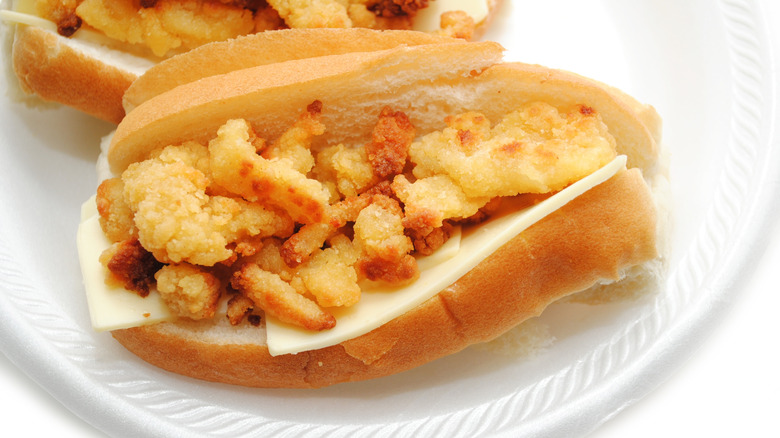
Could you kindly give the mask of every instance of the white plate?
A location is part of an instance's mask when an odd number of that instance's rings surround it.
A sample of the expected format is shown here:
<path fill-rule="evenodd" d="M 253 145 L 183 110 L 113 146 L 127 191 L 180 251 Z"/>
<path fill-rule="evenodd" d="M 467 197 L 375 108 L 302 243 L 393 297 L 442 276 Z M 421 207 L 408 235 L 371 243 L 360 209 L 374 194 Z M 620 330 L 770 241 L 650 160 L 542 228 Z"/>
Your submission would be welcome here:
<path fill-rule="evenodd" d="M 105 335 L 91 331 L 76 258 L 75 235 L 80 205 L 95 189 L 94 164 L 98 138 L 112 128 L 67 109 L 32 110 L 4 98 L 0 103 L 0 306 L 0 350 L 74 413 L 101 430 L 113 436 L 169 436 L 174 435 L 397 436 L 438 432 L 447 436 L 583 435 L 653 388 L 680 363 L 717 320 L 762 247 L 770 200 L 780 175 L 778 151 L 772 147 L 777 92 L 772 83 L 774 52 L 760 2 L 745 0 L 550 1 L 526 2 L 506 0 L 490 36 L 507 46 L 507 58 L 568 69 L 611 83 L 656 106 L 665 120 L 665 144 L 672 152 L 672 178 L 675 221 L 670 274 L 660 294 L 635 303 L 590 308 L 558 304 L 544 316 L 558 341 L 539 357 L 521 360 L 469 350 L 397 376 L 317 390 L 256 390 L 201 382 L 173 375 L 142 363 Z"/>

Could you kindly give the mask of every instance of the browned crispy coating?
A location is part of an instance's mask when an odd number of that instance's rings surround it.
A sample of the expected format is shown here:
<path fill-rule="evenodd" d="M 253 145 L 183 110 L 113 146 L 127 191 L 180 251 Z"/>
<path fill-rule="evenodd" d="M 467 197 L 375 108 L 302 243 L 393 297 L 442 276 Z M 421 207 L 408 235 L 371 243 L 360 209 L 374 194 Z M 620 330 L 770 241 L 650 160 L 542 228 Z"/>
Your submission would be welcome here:
<path fill-rule="evenodd" d="M 448 11 L 443 13 L 440 20 L 440 24 L 441 30 L 438 32 L 440 35 L 467 40 L 471 40 L 474 36 L 476 25 L 473 18 L 464 11 L 458 10 L 454 11 Z"/>
<path fill-rule="evenodd" d="M 255 148 L 249 140 L 251 128 L 245 120 L 230 120 L 220 129 L 216 138 L 209 143 L 209 151 L 211 155 L 211 169 L 215 181 L 225 188 L 251 202 L 263 202 L 273 204 L 287 211 L 297 223 L 314 223 L 323 221 L 327 215 L 329 195 L 319 181 L 309 178 L 297 169 L 294 160 L 268 160 L 257 154 Z"/>
<path fill-rule="evenodd" d="M 424 233 L 417 229 L 407 227 L 407 234 L 412 241 L 415 253 L 422 255 L 430 255 L 446 243 L 449 238 L 452 231 L 452 225 L 445 222 L 441 227 L 435 228 L 426 233 Z"/>
<path fill-rule="evenodd" d="M 231 325 L 237 325 L 254 310 L 254 305 L 253 301 L 244 295 L 240 294 L 235 294 L 227 301 L 227 310 L 226 315 Z"/>
<path fill-rule="evenodd" d="M 375 175 L 382 179 L 401 173 L 406 165 L 408 152 L 410 146 L 415 137 L 415 129 L 406 114 L 400 111 L 394 111 L 389 107 L 384 107 L 380 114 L 379 120 L 373 131 L 372 142 L 366 146 L 367 156 Z"/>
<path fill-rule="evenodd" d="M 134 292 L 143 297 L 147 297 L 154 282 L 154 275 L 163 265 L 148 251 L 143 248 L 137 239 L 128 239 L 114 244 L 102 254 L 101 258 L 115 280 L 119 281 L 126 289 Z"/>
<path fill-rule="evenodd" d="M 401 208 L 396 200 L 383 195 L 373 195 L 369 205 L 360 211 L 354 225 L 354 241 L 361 254 L 356 267 L 359 273 L 369 280 L 376 281 L 381 280 L 393 283 L 400 283 L 414 278 L 419 274 L 415 258 L 409 254 L 414 249 L 411 240 L 404 233 L 404 228 L 402 223 L 403 213 Z"/>
<path fill-rule="evenodd" d="M 336 232 L 337 228 L 333 227 L 330 223 L 317 223 L 304 225 L 298 232 L 285 241 L 281 248 L 281 255 L 287 265 L 293 268 L 308 260 L 310 254 L 322 247 L 326 240 Z"/>
<path fill-rule="evenodd" d="M 244 294 L 268 314 L 272 315 L 281 321 L 299 325 L 307 329 L 317 331 L 325 330 L 334 327 L 336 323 L 335 318 L 311 300 L 297 293 L 295 289 L 277 275 L 261 269 L 254 263 L 250 263 L 243 266 L 241 270 L 237 271 L 230 282 L 234 288 Z"/>
<path fill-rule="evenodd" d="M 137 230 L 133 221 L 133 213 L 130 207 L 124 200 L 124 184 L 120 178 L 111 178 L 103 181 L 98 187 L 96 194 L 96 204 L 99 215 L 99 221 L 103 231 L 111 242 L 117 242 L 137 237 Z"/>
<path fill-rule="evenodd" d="M 73 35 L 82 25 L 82 20 L 79 16 L 74 13 L 69 13 L 71 14 L 66 15 L 56 23 L 57 25 L 57 31 L 61 36 L 69 37 Z"/>
<path fill-rule="evenodd" d="M 377 15 L 383 17 L 395 17 L 408 15 L 412 16 L 416 14 L 418 10 L 427 7 L 428 3 L 428 0 L 378 0 L 369 5 L 368 9 L 372 11 Z"/>
<path fill-rule="evenodd" d="M 215 313 L 221 292 L 221 283 L 215 275 L 203 268 L 185 263 L 165 265 L 154 275 L 157 282 L 157 289 L 163 300 L 174 314 L 195 320 L 212 318 Z"/>

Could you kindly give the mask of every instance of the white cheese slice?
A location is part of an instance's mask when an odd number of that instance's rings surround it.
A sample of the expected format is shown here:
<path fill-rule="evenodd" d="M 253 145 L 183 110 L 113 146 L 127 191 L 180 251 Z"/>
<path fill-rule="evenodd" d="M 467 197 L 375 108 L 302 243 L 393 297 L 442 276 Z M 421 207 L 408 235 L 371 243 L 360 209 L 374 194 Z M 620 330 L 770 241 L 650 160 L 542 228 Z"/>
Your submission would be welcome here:
<path fill-rule="evenodd" d="M 429 32 L 441 29 L 440 22 L 441 14 L 448 11 L 461 10 L 465 12 L 474 19 L 475 24 L 478 25 L 488 17 L 489 9 L 487 0 L 436 0 L 429 3 L 427 8 L 422 9 L 415 15 L 413 28 L 416 30 Z"/>
<path fill-rule="evenodd" d="M 176 319 L 154 289 L 144 298 L 123 288 L 106 284 L 106 270 L 99 260 L 100 254 L 111 245 L 100 226 L 94 196 L 82 205 L 81 220 L 77 235 L 79 258 L 92 326 L 97 331 L 109 331 Z"/>
<path fill-rule="evenodd" d="M 340 343 L 366 333 L 403 314 L 429 299 L 464 275 L 489 255 L 524 230 L 588 190 L 607 180 L 625 167 L 626 156 L 619 156 L 602 168 L 532 207 L 489 220 L 472 229 L 460 239 L 460 249 L 456 255 L 441 263 L 420 264 L 420 278 L 408 287 L 389 289 L 378 288 L 364 291 L 359 302 L 350 308 L 333 311 L 338 323 L 333 329 L 319 332 L 312 332 L 266 317 L 267 344 L 271 355 L 294 353 L 322 348 Z"/>

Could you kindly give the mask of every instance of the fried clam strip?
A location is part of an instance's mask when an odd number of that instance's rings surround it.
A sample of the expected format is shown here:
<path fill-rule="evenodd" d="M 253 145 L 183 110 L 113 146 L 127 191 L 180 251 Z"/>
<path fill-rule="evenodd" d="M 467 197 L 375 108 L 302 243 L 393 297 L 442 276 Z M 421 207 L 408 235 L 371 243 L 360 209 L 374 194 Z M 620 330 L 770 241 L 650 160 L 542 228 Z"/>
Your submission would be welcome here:
<path fill-rule="evenodd" d="M 360 211 L 371 203 L 373 195 L 382 194 L 390 197 L 395 196 L 386 180 L 403 171 L 407 163 L 409 147 L 414 139 L 416 130 L 405 113 L 385 107 L 381 110 L 377 123 L 372 132 L 372 141 L 362 148 L 347 148 L 343 144 L 326 148 L 318 155 L 318 165 L 314 173 L 321 178 L 333 182 L 340 193 L 346 197 L 331 208 L 331 222 L 305 225 L 283 245 L 282 255 L 288 266 L 294 267 L 305 261 L 313 251 L 321 247 L 323 243 L 341 227 L 356 220 Z M 321 110 L 321 103 L 315 101 L 317 115 Z M 310 104 L 308 113 L 313 114 Z"/>
<path fill-rule="evenodd" d="M 445 219 L 469 217 L 477 213 L 479 209 L 489 202 L 491 198 L 486 196 L 470 198 L 464 192 L 462 188 L 449 177 L 445 175 L 437 175 L 417 180 L 413 184 L 403 175 L 397 175 L 392 183 L 392 187 L 397 196 L 405 204 L 405 214 L 404 225 L 425 235 L 442 226 Z"/>
<path fill-rule="evenodd" d="M 380 114 L 378 122 L 372 133 L 372 142 L 366 145 L 367 158 L 375 175 L 381 179 L 385 179 L 401 173 L 406 165 L 409 148 L 415 137 L 416 130 L 405 113 L 398 111 L 394 111 L 389 107 L 384 107 Z"/>
<path fill-rule="evenodd" d="M 179 159 L 181 151 L 172 145 L 163 149 L 157 156 L 130 166 L 122 175 L 124 186 L 124 198 L 134 213 L 134 220 L 141 244 L 161 262 L 166 263 L 187 262 L 207 267 L 231 259 L 234 255 L 228 244 L 253 236 L 290 235 L 294 225 L 287 215 L 259 204 L 247 202 L 243 199 L 206 195 L 209 180 L 204 173 Z"/>
<path fill-rule="evenodd" d="M 343 197 L 356 196 L 381 181 L 374 173 L 365 148 L 358 148 L 348 147 L 342 144 L 324 148 L 317 153 L 316 164 L 313 173 L 328 189 L 331 194 L 331 202 L 337 202 Z"/>
<path fill-rule="evenodd" d="M 354 243 L 360 254 L 356 267 L 363 277 L 373 281 L 379 280 L 394 283 L 400 283 L 415 279 L 419 274 L 416 260 L 411 254 L 413 247 L 410 237 L 406 236 L 403 224 L 403 211 L 396 200 L 383 195 L 375 195 L 368 206 L 362 209 L 356 218 L 354 226 Z"/>
<path fill-rule="evenodd" d="M 89 26 L 102 32 L 110 38 L 119 41 L 146 46 L 157 56 L 167 56 L 180 50 L 188 50 L 212 41 L 220 41 L 251 33 L 283 27 L 283 22 L 276 12 L 269 7 L 249 9 L 237 2 L 228 2 L 193 0 L 163 0 L 157 1 L 145 0 L 140 3 L 136 0 L 86 0 L 80 1 L 44 0 L 39 8 L 43 16 L 59 22 L 69 16 L 78 16 Z M 63 10 L 72 11 L 64 15 Z"/>
<path fill-rule="evenodd" d="M 155 275 L 157 283 L 157 289 L 161 297 L 168 307 L 174 314 L 192 319 L 208 319 L 214 316 L 221 293 L 221 283 L 214 274 L 207 272 L 200 267 L 184 263 L 163 266 Z"/>
<path fill-rule="evenodd" d="M 378 184 L 358 195 L 348 197 L 332 205 L 330 209 L 330 220 L 326 222 L 306 225 L 302 227 L 283 244 L 280 251 L 283 259 L 287 266 L 294 268 L 307 260 L 314 251 L 322 247 L 327 240 L 350 222 L 355 222 L 361 210 L 370 205 L 375 195 L 394 196 L 389 184 L 385 181 Z"/>
<path fill-rule="evenodd" d="M 271 274 L 290 287 L 280 291 L 269 289 L 264 292 L 265 296 L 280 294 L 276 299 L 264 298 L 263 302 L 254 302 L 257 306 L 272 315 L 274 311 L 266 308 L 266 303 L 288 302 L 293 304 L 307 302 L 306 307 L 314 306 L 327 308 L 339 306 L 351 306 L 359 301 L 361 292 L 358 282 L 358 276 L 354 266 L 357 259 L 357 253 L 350 239 L 341 233 L 337 233 L 327 240 L 326 247 L 313 250 L 306 262 L 293 268 L 287 265 L 282 257 L 282 242 L 275 238 L 264 239 L 262 247 L 256 254 L 242 258 L 241 263 L 255 265 L 264 272 Z M 318 325 L 318 321 L 302 322 L 306 318 L 313 317 L 320 318 L 319 314 L 306 311 L 296 315 L 296 319 L 287 321 L 301 326 Z M 292 300 L 286 295 L 290 290 L 294 291 L 302 297 Z M 244 289 L 238 290 L 254 301 L 253 296 Z"/>
<path fill-rule="evenodd" d="M 256 153 L 256 148 L 249 139 L 255 136 L 249 124 L 244 120 L 230 120 L 218 130 L 217 137 L 209 142 L 212 175 L 219 185 L 251 202 L 262 202 L 275 205 L 289 213 L 295 222 L 306 224 L 322 222 L 327 216 L 329 193 L 319 181 L 308 178 L 296 169 L 296 164 L 287 157 L 270 160 L 264 158 Z"/>
<path fill-rule="evenodd" d="M 358 251 L 351 240 L 343 234 L 339 233 L 328 239 L 328 247 L 315 250 L 309 260 L 296 269 L 296 276 L 300 278 L 306 290 L 314 296 L 318 304 L 323 307 L 352 306 L 360 300 L 361 289 L 358 283 L 358 274 L 354 266 L 358 257 Z"/>
<path fill-rule="evenodd" d="M 445 119 L 448 128 L 424 136 L 410 147 L 410 159 L 415 165 L 413 173 L 417 179 L 411 183 L 403 174 L 394 179 L 393 188 L 405 207 L 407 226 L 423 231 L 440 225 L 442 221 L 451 218 L 458 219 L 470 217 L 495 197 L 516 195 L 524 193 L 547 193 L 559 190 L 591 173 L 614 158 L 616 154 L 616 143 L 599 116 L 592 108 L 579 105 L 561 111 L 545 103 L 530 103 L 509 114 L 492 129 L 487 118 L 478 113 L 466 113 Z"/>
<path fill-rule="evenodd" d="M 133 213 L 130 207 L 124 200 L 124 184 L 120 178 L 111 178 L 103 181 L 98 187 L 96 194 L 96 205 L 99 215 L 99 222 L 104 233 L 111 242 L 117 242 L 137 237 L 138 232 L 133 221 Z"/>
<path fill-rule="evenodd" d="M 252 300 L 254 304 L 263 309 L 266 313 L 275 317 L 281 321 L 301 326 L 309 330 L 318 331 L 329 329 L 335 326 L 336 322 L 335 318 L 312 301 L 300 294 L 288 283 L 281 279 L 279 275 L 264 270 L 253 263 L 247 263 L 233 275 L 231 282 L 233 287 Z"/>
<path fill-rule="evenodd" d="M 252 312 L 254 311 L 255 305 L 253 301 L 243 294 L 234 293 L 228 301 L 226 315 L 231 325 L 237 325 L 241 323 L 245 317 L 249 318 L 249 322 L 254 325 L 258 325 L 260 321 L 259 315 L 253 315 Z"/>

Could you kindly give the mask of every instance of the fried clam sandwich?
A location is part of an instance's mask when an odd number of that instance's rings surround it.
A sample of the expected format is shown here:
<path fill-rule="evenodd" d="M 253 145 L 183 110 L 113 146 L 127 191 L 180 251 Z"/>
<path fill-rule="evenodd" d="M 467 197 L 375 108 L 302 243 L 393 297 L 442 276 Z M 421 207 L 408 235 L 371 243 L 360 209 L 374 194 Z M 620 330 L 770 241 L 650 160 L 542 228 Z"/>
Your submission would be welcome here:
<path fill-rule="evenodd" d="M 570 73 L 519 63 L 502 63 L 502 46 L 491 42 L 429 44 L 311 58 L 241 69 L 180 85 L 143 101 L 120 123 L 105 149 L 112 176 L 101 183 L 94 200 L 86 202 L 79 232 L 79 250 L 94 328 L 111 331 L 115 339 L 140 358 L 166 370 L 200 379 L 254 387 L 319 387 L 392 375 L 495 338 L 542 311 L 552 302 L 595 287 L 602 298 L 632 293 L 641 278 L 656 277 L 662 264 L 654 179 L 664 177 L 658 161 L 659 120 L 655 110 L 614 89 Z M 192 66 L 186 58 L 168 60 Z"/>
<path fill-rule="evenodd" d="M 42 100 L 62 103 L 110 122 L 118 123 L 124 115 L 121 99 L 124 90 L 144 71 L 162 60 L 212 42 L 283 29 L 361 28 L 366 29 L 415 29 L 429 34 L 466 39 L 477 38 L 489 24 L 499 0 L 153 0 L 14 0 L 11 9 L 0 11 L 0 19 L 16 27 L 12 52 L 14 72 L 22 91 L 36 99 L 25 99 L 33 103 Z M 328 47 L 326 34 L 325 45 L 320 44 L 320 37 L 315 33 L 308 39 L 295 43 L 283 51 L 270 52 L 266 62 L 275 62 L 300 56 L 311 56 L 311 47 L 350 51 L 355 44 L 369 46 L 373 41 L 348 41 Z M 370 37 L 358 33 L 355 38 Z"/>

